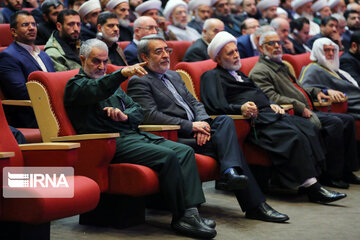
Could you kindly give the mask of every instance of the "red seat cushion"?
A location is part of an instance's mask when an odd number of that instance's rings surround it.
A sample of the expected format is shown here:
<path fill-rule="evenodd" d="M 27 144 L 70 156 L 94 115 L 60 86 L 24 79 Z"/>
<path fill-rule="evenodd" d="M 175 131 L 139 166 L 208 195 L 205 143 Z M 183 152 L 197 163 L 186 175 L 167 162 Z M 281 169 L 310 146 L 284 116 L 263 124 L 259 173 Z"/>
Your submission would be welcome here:
<path fill-rule="evenodd" d="M 18 128 L 19 131 L 23 134 L 25 138 L 27 143 L 37 143 L 42 142 L 41 134 L 39 129 L 29 128 Z"/>

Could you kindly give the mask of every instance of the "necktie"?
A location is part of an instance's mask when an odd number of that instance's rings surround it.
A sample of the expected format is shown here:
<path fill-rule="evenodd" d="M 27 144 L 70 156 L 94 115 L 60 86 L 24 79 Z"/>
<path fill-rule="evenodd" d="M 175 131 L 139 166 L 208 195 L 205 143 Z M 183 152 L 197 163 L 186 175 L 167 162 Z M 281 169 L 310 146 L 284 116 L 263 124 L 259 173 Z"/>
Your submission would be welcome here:
<path fill-rule="evenodd" d="M 173 95 L 180 105 L 183 107 L 187 114 L 188 120 L 193 121 L 194 119 L 194 115 L 190 107 L 189 106 L 180 95 L 177 91 L 175 87 L 173 85 L 164 75 L 161 79 L 164 84 L 167 88 Z"/>

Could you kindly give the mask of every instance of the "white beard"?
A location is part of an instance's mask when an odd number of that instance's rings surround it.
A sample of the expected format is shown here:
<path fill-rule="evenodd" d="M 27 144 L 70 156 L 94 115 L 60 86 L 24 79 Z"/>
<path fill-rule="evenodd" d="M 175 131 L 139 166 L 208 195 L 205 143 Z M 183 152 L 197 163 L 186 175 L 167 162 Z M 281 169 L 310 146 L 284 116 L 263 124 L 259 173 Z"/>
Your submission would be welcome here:
<path fill-rule="evenodd" d="M 112 37 L 104 32 L 102 31 L 103 36 L 105 40 L 113 43 L 118 41 L 119 37 L 119 35 Z"/>
<path fill-rule="evenodd" d="M 186 23 L 182 23 L 174 19 L 173 22 L 174 20 L 174 24 L 173 25 L 178 27 L 182 29 L 186 29 L 187 24 Z"/>
<path fill-rule="evenodd" d="M 232 71 L 236 71 L 240 69 L 241 67 L 241 63 L 240 60 L 238 64 L 235 64 L 227 62 L 222 62 L 222 67 L 227 70 Z"/>
<path fill-rule="evenodd" d="M 282 62 L 282 58 L 283 54 L 281 53 L 282 54 L 273 55 L 270 53 L 264 48 L 264 55 L 268 57 L 269 58 L 271 58 L 269 59 L 276 62 L 280 62 L 280 63 Z"/>
<path fill-rule="evenodd" d="M 301 15 L 310 21 L 312 21 L 313 20 L 313 16 L 312 15 L 305 12 L 304 11 Z"/>

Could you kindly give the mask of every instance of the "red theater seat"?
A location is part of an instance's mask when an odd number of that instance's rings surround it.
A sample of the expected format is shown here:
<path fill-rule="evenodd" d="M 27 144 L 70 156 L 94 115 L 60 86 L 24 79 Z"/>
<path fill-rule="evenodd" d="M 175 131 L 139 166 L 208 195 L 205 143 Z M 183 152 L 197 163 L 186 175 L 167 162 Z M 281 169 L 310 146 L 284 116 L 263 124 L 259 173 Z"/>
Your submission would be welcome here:
<path fill-rule="evenodd" d="M 183 60 L 186 51 L 192 44 L 192 42 L 186 41 L 166 41 L 168 47 L 173 49 L 173 53 L 171 54 L 170 55 L 170 68 L 171 70 L 175 70 L 175 66 L 180 62 Z"/>
<path fill-rule="evenodd" d="M 13 40 L 10 29 L 10 24 L 0 24 L 0 47 L 6 47 L 10 45 L 13 41 Z"/>

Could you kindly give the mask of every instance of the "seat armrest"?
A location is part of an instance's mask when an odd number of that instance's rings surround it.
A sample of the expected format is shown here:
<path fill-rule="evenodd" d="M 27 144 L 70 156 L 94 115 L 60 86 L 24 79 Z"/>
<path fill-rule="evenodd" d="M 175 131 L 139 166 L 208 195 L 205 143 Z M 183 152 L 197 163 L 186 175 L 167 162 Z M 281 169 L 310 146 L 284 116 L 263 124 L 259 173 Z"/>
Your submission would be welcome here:
<path fill-rule="evenodd" d="M 27 106 L 32 107 L 32 105 L 31 100 L 3 100 L 1 101 L 3 105 L 21 106 Z"/>
<path fill-rule="evenodd" d="M 23 155 L 24 161 L 24 166 L 31 166 L 35 167 L 36 166 L 49 167 L 70 166 L 74 166 L 78 158 L 78 149 L 81 145 L 78 143 L 38 143 L 34 144 L 23 144 L 19 145 Z"/>
<path fill-rule="evenodd" d="M 230 117 L 234 120 L 242 120 L 249 119 L 249 118 L 242 115 L 227 115 Z M 212 115 L 210 116 L 213 120 L 214 119 L 219 116 L 221 115 Z"/>
<path fill-rule="evenodd" d="M 116 138 L 120 136 L 120 134 L 118 133 L 102 133 L 98 134 L 83 134 L 66 136 L 58 137 L 53 137 L 49 139 L 53 142 L 72 141 L 92 140 L 105 139 Z"/>
<path fill-rule="evenodd" d="M 138 126 L 139 130 L 144 131 L 167 131 L 180 130 L 180 126 L 178 125 L 140 125 Z"/>
<path fill-rule="evenodd" d="M 331 102 L 329 101 L 321 102 L 321 103 L 316 101 L 315 103 L 314 101 L 314 106 L 317 107 L 327 107 L 331 105 Z"/>
<path fill-rule="evenodd" d="M 15 155 L 15 153 L 13 152 L 0 152 L 0 159 L 6 159 L 12 157 L 16 156 Z"/>
<path fill-rule="evenodd" d="M 287 110 L 293 109 L 293 105 L 291 104 L 281 104 L 283 105 L 279 105 L 286 111 L 289 111 Z"/>

